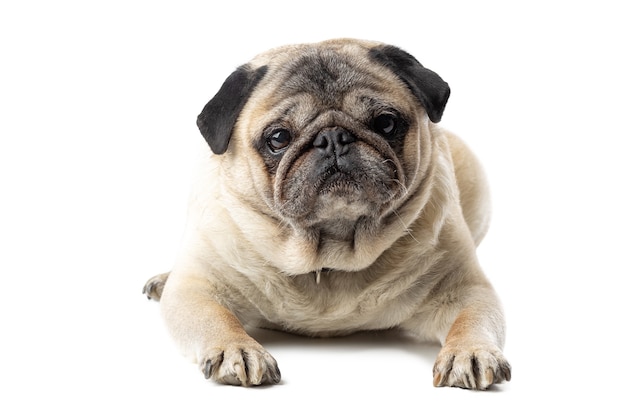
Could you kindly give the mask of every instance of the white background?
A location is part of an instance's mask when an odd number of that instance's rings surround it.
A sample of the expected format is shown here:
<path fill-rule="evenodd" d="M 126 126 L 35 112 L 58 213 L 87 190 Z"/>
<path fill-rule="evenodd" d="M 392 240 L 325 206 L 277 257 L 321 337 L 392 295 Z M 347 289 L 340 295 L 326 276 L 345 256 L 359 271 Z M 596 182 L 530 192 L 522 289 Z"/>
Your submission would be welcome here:
<path fill-rule="evenodd" d="M 6 1 L 0 7 L 0 314 L 0 415 L 52 415 L 353 415 L 395 414 L 482 415 L 511 413 L 625 415 L 620 389 L 624 379 L 624 317 L 625 153 L 624 11 L 617 1 L 509 2 L 459 1 L 259 2 L 241 3 L 137 1 Z M 185 204 L 196 154 L 205 144 L 195 126 L 195 117 L 234 68 L 271 46 L 345 36 L 378 40 L 401 46 L 450 83 L 453 92 L 441 124 L 464 137 L 483 161 L 491 180 L 495 211 L 491 230 L 478 254 L 504 304 L 509 326 L 505 352 L 513 367 L 513 381 L 484 393 L 431 387 L 431 369 L 438 349 L 393 334 L 359 335 L 342 339 L 315 340 L 268 332 L 255 333 L 278 360 L 284 379 L 279 386 L 250 389 L 215 385 L 179 354 L 162 323 L 157 302 L 148 302 L 140 292 L 146 279 L 171 267 L 185 222 Z"/>

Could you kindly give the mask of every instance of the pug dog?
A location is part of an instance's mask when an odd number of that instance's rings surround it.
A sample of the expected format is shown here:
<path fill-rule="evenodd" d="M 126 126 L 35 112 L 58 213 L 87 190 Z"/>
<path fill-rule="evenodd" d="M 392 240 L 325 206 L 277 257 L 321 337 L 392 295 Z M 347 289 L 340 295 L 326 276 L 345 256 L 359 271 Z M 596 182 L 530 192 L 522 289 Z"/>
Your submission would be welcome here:
<path fill-rule="evenodd" d="M 201 160 L 189 204 L 188 221 L 179 256 L 170 272 L 149 279 L 143 290 L 150 298 L 160 300 L 165 323 L 185 354 L 198 363 L 203 375 L 220 383 L 247 386 L 279 383 L 281 376 L 276 360 L 245 329 L 253 326 L 318 337 L 338 336 L 365 331 L 400 329 L 424 340 L 442 343 L 433 368 L 433 385 L 482 390 L 511 378 L 511 367 L 502 354 L 506 326 L 498 298 L 479 265 L 475 249 L 487 231 L 490 214 L 488 188 L 482 168 L 472 152 L 459 138 L 438 126 L 450 93 L 448 84 L 402 49 L 382 43 L 350 39 L 339 39 L 312 44 L 290 45 L 267 51 L 235 70 L 201 112 L 196 122 L 208 146 Z"/>

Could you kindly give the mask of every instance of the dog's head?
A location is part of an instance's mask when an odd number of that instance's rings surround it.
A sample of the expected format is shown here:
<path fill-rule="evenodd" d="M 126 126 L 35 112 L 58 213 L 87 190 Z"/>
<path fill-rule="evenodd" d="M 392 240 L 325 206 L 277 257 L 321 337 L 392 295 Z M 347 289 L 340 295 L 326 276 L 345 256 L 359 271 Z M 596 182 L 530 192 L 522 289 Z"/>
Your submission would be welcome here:
<path fill-rule="evenodd" d="M 305 234 L 322 239 L 355 241 L 358 224 L 372 233 L 414 191 L 429 162 L 427 156 L 430 125 L 441 119 L 450 91 L 447 84 L 438 75 L 422 66 L 414 57 L 394 46 L 356 40 L 343 39 L 317 43 L 282 47 L 262 54 L 230 75 L 214 98 L 206 105 L 198 118 L 198 127 L 215 155 L 222 159 L 248 201 L 253 200 L 258 209 Z"/>

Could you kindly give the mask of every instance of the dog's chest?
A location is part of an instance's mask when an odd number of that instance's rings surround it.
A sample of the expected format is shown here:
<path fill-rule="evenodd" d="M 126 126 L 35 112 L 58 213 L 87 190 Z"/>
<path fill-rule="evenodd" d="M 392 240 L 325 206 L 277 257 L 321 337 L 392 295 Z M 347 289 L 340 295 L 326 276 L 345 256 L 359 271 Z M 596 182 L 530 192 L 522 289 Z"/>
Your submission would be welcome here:
<path fill-rule="evenodd" d="M 301 333 L 317 335 L 338 335 L 360 330 L 387 329 L 398 325 L 411 316 L 417 307 L 421 292 L 414 279 L 395 276 L 386 276 L 370 281 L 356 274 L 323 271 L 275 281 L 266 281 L 263 286 L 255 285 L 247 291 L 247 299 L 252 305 L 247 308 L 244 320 L 250 323 L 267 325 Z"/>

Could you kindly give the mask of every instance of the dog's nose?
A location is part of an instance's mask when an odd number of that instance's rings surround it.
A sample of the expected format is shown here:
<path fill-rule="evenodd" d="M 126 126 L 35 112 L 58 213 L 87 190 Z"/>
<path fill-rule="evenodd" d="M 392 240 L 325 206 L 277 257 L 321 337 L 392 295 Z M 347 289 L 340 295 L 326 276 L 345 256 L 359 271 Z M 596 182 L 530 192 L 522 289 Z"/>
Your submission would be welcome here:
<path fill-rule="evenodd" d="M 345 155 L 349 149 L 349 144 L 355 142 L 355 137 L 348 131 L 342 128 L 336 127 L 331 128 L 326 128 L 320 131 L 313 142 L 313 146 L 323 153 L 326 156 L 334 155 L 339 156 Z"/>

